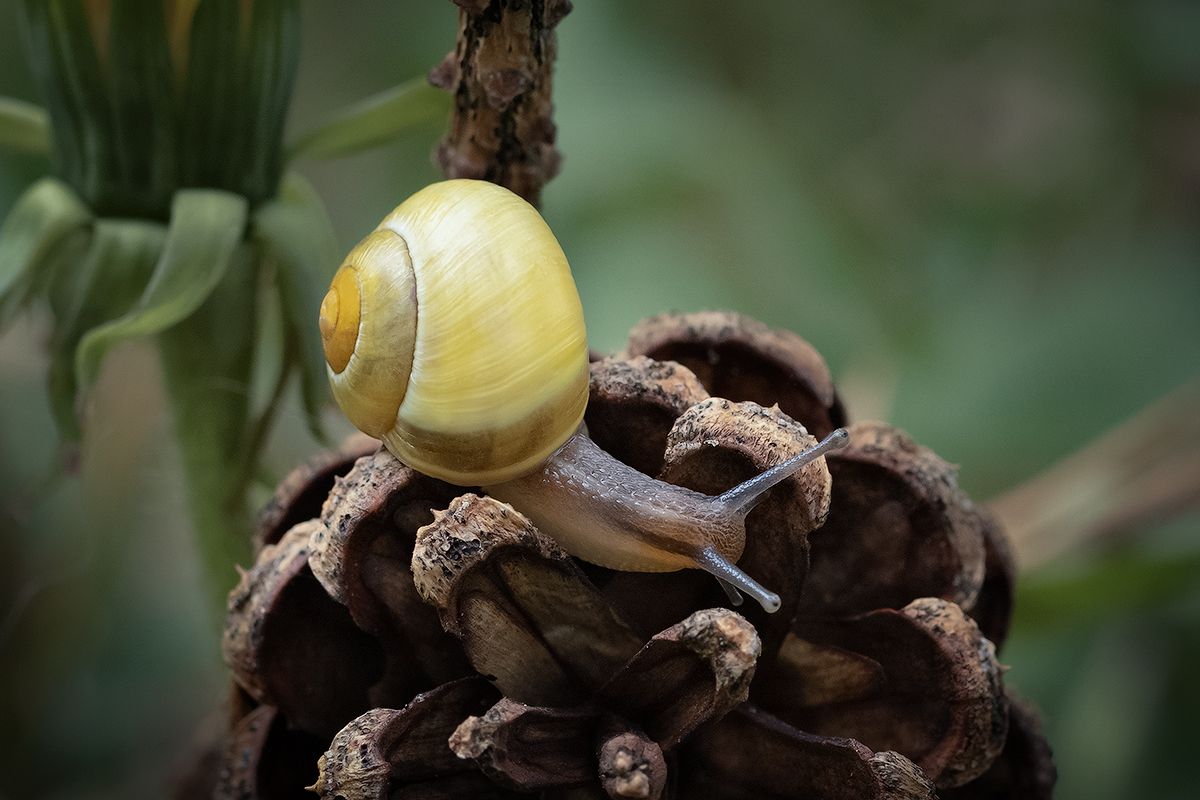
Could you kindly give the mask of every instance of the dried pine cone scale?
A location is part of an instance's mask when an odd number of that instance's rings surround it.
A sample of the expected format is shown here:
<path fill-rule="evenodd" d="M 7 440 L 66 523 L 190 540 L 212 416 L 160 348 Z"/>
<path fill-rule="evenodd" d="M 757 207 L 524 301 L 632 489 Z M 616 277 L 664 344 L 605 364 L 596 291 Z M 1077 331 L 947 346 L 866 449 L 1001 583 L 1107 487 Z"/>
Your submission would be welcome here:
<path fill-rule="evenodd" d="M 655 361 L 643 356 L 626 359 L 602 359 L 592 362 L 588 406 L 584 417 L 589 436 L 613 456 L 648 475 L 658 475 L 663 467 L 668 435 L 676 419 L 692 406 L 709 398 L 709 393 L 689 369 L 673 362 Z"/>
<path fill-rule="evenodd" d="M 312 470 L 288 490 L 297 498 L 329 490 L 318 521 L 291 528 L 287 557 L 267 546 L 231 598 L 230 630 L 225 651 L 240 685 L 293 729 L 332 741 L 316 788 L 324 797 L 503 797 L 532 792 L 547 797 L 934 797 L 934 783 L 959 797 L 1049 796 L 1054 771 L 1034 716 L 1005 696 L 992 646 L 968 614 L 996 641 L 1007 629 L 1013 570 L 1002 532 L 957 489 L 951 467 L 885 425 L 860 425 L 842 461 L 817 462 L 773 491 L 747 521 L 747 545 L 739 566 L 781 591 L 784 609 L 771 617 L 756 607 L 733 609 L 710 577 L 694 571 L 660 574 L 620 573 L 571 559 L 511 507 L 413 473 L 384 451 L 361 457 L 350 470 Z M 624 462 L 678 484 L 715 493 L 812 442 L 809 436 L 844 422 L 825 364 L 803 341 L 733 315 L 701 314 L 654 318 L 635 329 L 625 358 L 594 362 L 587 423 L 591 437 Z M 296 606 L 278 600 L 314 589 L 343 616 L 307 611 L 305 637 L 338 642 L 351 629 L 378 648 L 370 669 L 350 670 L 264 632 L 300 630 Z M 363 764 L 338 757 L 350 735 L 371 753 L 371 788 L 358 781 Z M 480 688 L 469 706 L 451 700 L 463 679 Z M 907 569 L 883 562 L 872 548 L 896 546 Z M 684 365 L 652 360 L 672 353 L 697 367 L 700 378 Z M 411 766 L 418 754 L 439 768 L 419 775 Z M 314 686 L 337 703 L 282 686 Z M 880 519 L 899 540 L 881 543 Z M 864 495 L 888 507 L 874 516 Z M 341 733 L 328 730 L 339 712 Z"/>
<path fill-rule="evenodd" d="M 1037 713 L 1024 701 L 1014 695 L 1009 691 L 1009 717 L 1003 750 L 984 774 L 974 781 L 942 793 L 943 800 L 1000 800 L 1004 798 L 1038 800 L 1051 797 L 1057 778 L 1057 771 Z"/>
<path fill-rule="evenodd" d="M 311 569 L 331 598 L 344 605 L 358 626 L 378 638 L 397 667 L 413 675 L 424 688 L 469 674 L 469 666 L 440 623 L 436 612 L 420 598 L 408 572 L 417 528 L 434 520 L 433 509 L 446 508 L 461 489 L 413 471 L 382 449 L 359 459 L 345 476 L 335 481 L 321 510 L 321 526 L 312 537 Z"/>
<path fill-rule="evenodd" d="M 543 796 L 571 796 L 582 790 L 591 794 L 603 786 L 603 796 L 632 797 L 660 797 L 668 780 L 667 762 L 661 747 L 641 730 L 592 706 L 569 708 L 532 707 L 504 698 L 481 716 L 473 716 L 464 721 L 449 738 L 450 749 L 462 759 L 470 759 L 500 784 L 527 791 L 533 789 L 547 790 Z"/>
<path fill-rule="evenodd" d="M 805 587 L 805 614 L 834 615 L 858 613 L 881 607 L 898 608 L 914 597 L 937 596 L 966 606 L 976 602 L 984 577 L 985 557 L 982 520 L 968 497 L 957 486 L 954 468 L 900 431 L 882 423 L 859 423 L 849 426 L 850 444 L 827 459 L 834 482 L 833 510 L 823 527 L 812 535 L 813 565 Z"/>
<path fill-rule="evenodd" d="M 1013 605 L 1016 574 L 1016 562 L 1008 538 L 993 515 L 985 509 L 976 507 L 976 511 L 981 519 L 984 548 L 984 577 L 976 601 L 965 608 L 978 625 L 985 636 L 1000 650 L 1007 636 Z"/>
<path fill-rule="evenodd" d="M 857 617 L 821 620 L 798 619 L 770 673 L 756 688 L 755 701 L 798 729 L 817 734 L 849 736 L 878 751 L 898 750 L 915 761 L 938 786 L 957 786 L 979 776 L 997 756 L 1006 740 L 1008 709 L 993 648 L 958 606 L 940 599 L 922 597 L 898 611 L 883 608 Z"/>
<path fill-rule="evenodd" d="M 630 333 L 625 353 L 631 356 L 643 355 L 659 361 L 672 361 L 688 367 L 712 395 L 737 401 L 751 400 L 767 406 L 776 404 L 790 417 L 803 423 L 812 435 L 821 438 L 845 423 L 845 413 L 824 360 L 808 342 L 790 331 L 774 330 L 753 319 L 729 312 L 699 312 L 690 314 L 666 314 L 643 320 Z"/>
<path fill-rule="evenodd" d="M 457 756 L 446 744 L 462 719 L 485 712 L 500 696 L 484 678 L 476 676 L 449 682 L 416 697 L 402 709 L 374 709 L 353 720 L 338 733 L 318 763 L 318 777 L 309 789 L 323 797 L 340 797 L 346 800 L 384 800 L 391 797 L 505 797 L 510 796 Z"/>
<path fill-rule="evenodd" d="M 487 497 L 468 494 L 456 499 L 446 511 L 436 513 L 434 522 L 419 530 L 412 560 L 412 577 L 421 596 L 437 609 L 444 628 L 457 637 L 476 671 L 491 676 L 507 697 L 534 704 L 572 704 L 585 700 L 641 647 L 641 640 L 623 623 L 565 552 L 510 506 Z"/>
<path fill-rule="evenodd" d="M 311 534 L 322 529 L 319 522 L 311 521 L 295 526 L 278 544 L 265 547 L 256 563 L 230 595 L 228 620 L 222 644 L 225 659 L 239 685 L 257 702 L 280 708 L 291 726 L 327 739 L 350 717 L 370 707 L 385 664 L 380 643 L 354 625 L 345 607 L 330 598 L 313 576 L 308 562 Z"/>
<path fill-rule="evenodd" d="M 376 451 L 380 445 L 377 441 L 363 434 L 354 434 L 335 449 L 322 451 L 292 470 L 276 488 L 271 498 L 259 513 L 254 538 L 254 552 L 259 552 L 264 546 L 277 543 L 291 527 L 301 522 L 317 517 L 336 479 L 349 471 L 358 459 Z"/>

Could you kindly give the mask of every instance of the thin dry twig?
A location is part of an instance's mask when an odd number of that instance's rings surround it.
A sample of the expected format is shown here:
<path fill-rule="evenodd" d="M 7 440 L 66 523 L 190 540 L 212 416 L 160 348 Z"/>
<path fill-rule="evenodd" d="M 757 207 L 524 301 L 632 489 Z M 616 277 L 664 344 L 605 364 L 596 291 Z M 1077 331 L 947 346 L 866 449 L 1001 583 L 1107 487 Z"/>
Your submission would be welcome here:
<path fill-rule="evenodd" d="M 991 501 L 990 506 L 1009 532 L 1021 568 L 1037 567 L 1088 544 L 1122 539 L 1156 522 L 1200 510 L 1200 398 L 1200 379 L 1194 379 L 1041 473 Z"/>
<path fill-rule="evenodd" d="M 539 205 L 542 187 L 558 173 L 561 157 L 555 146 L 556 130 L 553 120 L 552 77 L 557 48 L 554 28 L 571 9 L 570 0 L 533 0 L 527 3 L 504 0 L 453 0 L 460 8 L 460 24 L 456 48 L 429 75 L 430 82 L 455 96 L 449 132 L 438 147 L 437 160 L 447 177 L 485 179 L 506 187 L 535 205 Z"/>

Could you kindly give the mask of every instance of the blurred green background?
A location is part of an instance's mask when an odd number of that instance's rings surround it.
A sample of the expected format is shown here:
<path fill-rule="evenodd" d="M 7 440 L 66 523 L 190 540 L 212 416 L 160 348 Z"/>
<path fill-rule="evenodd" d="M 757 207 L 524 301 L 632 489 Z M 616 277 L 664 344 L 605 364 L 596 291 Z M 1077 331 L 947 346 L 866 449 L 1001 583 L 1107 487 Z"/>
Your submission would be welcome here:
<path fill-rule="evenodd" d="M 961 467 L 961 483 L 980 501 L 1013 487 L 1200 373 L 1200 4 L 1186 0 L 959 3 L 674 0 L 651 3 L 581 0 L 559 29 L 556 105 L 564 171 L 545 191 L 544 212 L 572 260 L 595 348 L 617 350 L 632 323 L 658 311 L 733 308 L 807 336 L 828 358 L 855 418 L 886 417 Z M 105 366 L 78 478 L 62 478 L 43 386 L 48 315 L 36 312 L 0 335 L 0 748 L 1 797 L 156 797 L 201 723 L 222 702 L 226 678 L 189 540 L 179 470 L 150 348 L 126 345 Z M 1057 755 L 1060 798 L 1192 798 L 1191 753 L 1200 694 L 1200 515 L 1193 511 L 1109 542 L 1080 547 L 1022 575 L 1013 637 L 1003 653 L 1009 681 L 1041 707 Z M 453 46 L 457 12 L 448 1 L 321 3 L 305 3 L 304 46 L 290 129 L 301 132 L 335 109 L 428 70 Z M 438 176 L 429 154 L 442 128 L 435 124 L 366 155 L 298 166 L 320 190 L 347 249 L 405 195 Z M 10 2 L 0 2 L 0 94 L 36 100 Z M 293 404 L 269 446 L 269 482 L 315 448 Z M 48 164 L 0 151 L 0 216 Z M 1200 408 L 1184 406 L 1180 426 L 1194 425 Z"/>

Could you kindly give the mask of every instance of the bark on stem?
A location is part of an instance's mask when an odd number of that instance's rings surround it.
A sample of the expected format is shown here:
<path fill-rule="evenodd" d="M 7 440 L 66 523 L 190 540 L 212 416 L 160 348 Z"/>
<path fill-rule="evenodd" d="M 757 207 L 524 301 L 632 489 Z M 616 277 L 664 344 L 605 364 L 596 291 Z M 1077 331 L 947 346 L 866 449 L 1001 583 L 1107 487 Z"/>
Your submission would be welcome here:
<path fill-rule="evenodd" d="M 553 65 L 556 53 L 555 25 L 573 8 L 568 0 L 453 0 L 461 9 L 456 49 L 430 72 L 430 83 L 455 95 L 450 130 L 437 149 L 437 160 L 447 177 L 484 179 L 503 185 L 538 207 L 542 187 L 557 174 L 561 158 L 554 145 L 556 137 L 551 96 Z"/>

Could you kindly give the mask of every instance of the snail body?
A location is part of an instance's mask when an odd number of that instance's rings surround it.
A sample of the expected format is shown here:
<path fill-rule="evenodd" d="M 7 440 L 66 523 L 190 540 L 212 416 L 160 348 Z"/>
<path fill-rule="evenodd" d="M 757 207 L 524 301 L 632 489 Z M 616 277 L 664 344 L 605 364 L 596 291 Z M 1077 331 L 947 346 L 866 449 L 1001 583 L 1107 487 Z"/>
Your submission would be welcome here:
<path fill-rule="evenodd" d="M 736 601 L 743 590 L 770 611 L 778 610 L 780 599 L 735 566 L 745 544 L 745 517 L 768 489 L 846 440 L 845 430 L 835 431 L 820 444 L 715 497 L 653 479 L 609 456 L 580 430 L 588 393 L 588 356 L 582 309 L 564 253 L 536 209 L 504 188 L 483 181 L 453 180 L 427 186 L 404 202 L 352 250 L 336 274 L 321 308 L 320 325 L 333 395 L 350 421 L 415 470 L 459 485 L 480 487 L 518 509 L 574 556 L 615 570 L 656 572 L 700 567 L 718 578 Z"/>
<path fill-rule="evenodd" d="M 570 553 L 597 565 L 624 571 L 664 572 L 694 566 L 693 553 L 710 546 L 734 562 L 740 555 L 745 529 L 713 503 L 713 497 L 658 481 L 605 454 L 587 435 L 573 435 L 558 453 L 532 473 L 486 489 L 488 493 L 525 511 L 538 528 L 547 531 Z"/>

